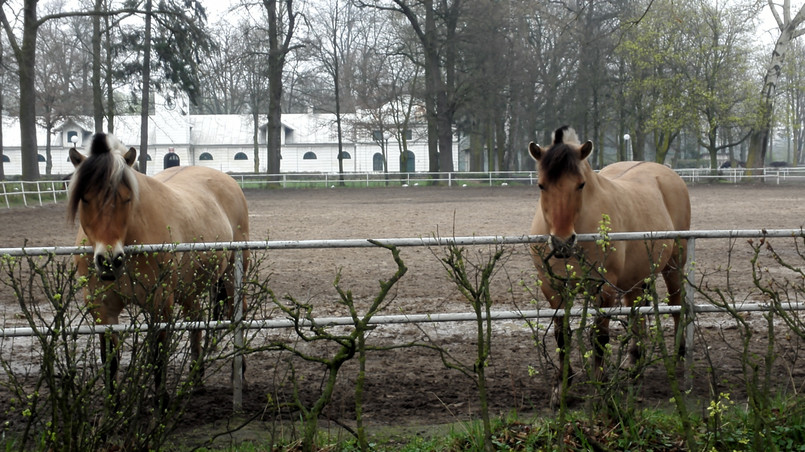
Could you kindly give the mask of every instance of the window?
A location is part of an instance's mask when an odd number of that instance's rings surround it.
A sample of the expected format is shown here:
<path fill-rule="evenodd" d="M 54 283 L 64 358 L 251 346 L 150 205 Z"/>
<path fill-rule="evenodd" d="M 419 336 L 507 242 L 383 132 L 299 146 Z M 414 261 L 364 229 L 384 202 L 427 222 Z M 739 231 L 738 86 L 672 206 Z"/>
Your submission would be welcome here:
<path fill-rule="evenodd" d="M 383 157 L 381 153 L 375 153 L 373 156 L 373 171 L 383 171 L 384 169 L 384 161 Z"/>
<path fill-rule="evenodd" d="M 235 160 L 248 160 L 248 155 L 243 152 L 239 152 L 235 154 L 234 159 Z"/>
<path fill-rule="evenodd" d="M 411 129 L 407 129 L 404 131 L 405 137 L 405 139 L 408 141 L 413 139 L 413 134 Z"/>
<path fill-rule="evenodd" d="M 199 156 L 199 160 L 204 161 L 209 161 L 213 160 L 213 156 L 209 153 L 208 152 L 204 152 Z"/>
<path fill-rule="evenodd" d="M 401 163 L 400 167 L 402 172 L 415 172 L 415 154 L 410 151 L 405 151 L 405 153 L 400 156 Z"/>
<path fill-rule="evenodd" d="M 307 152 L 303 155 L 303 159 L 306 160 L 315 160 L 317 159 L 317 155 L 313 152 Z"/>
<path fill-rule="evenodd" d="M 78 138 L 78 132 L 76 131 L 68 131 L 67 134 L 67 141 L 66 145 L 77 145 L 79 141 Z"/>
<path fill-rule="evenodd" d="M 45 157 L 41 154 L 38 154 L 38 162 L 45 162 L 47 161 Z"/>
<path fill-rule="evenodd" d="M 346 151 L 342 151 L 340 157 L 342 159 L 351 159 L 351 155 Z"/>
<path fill-rule="evenodd" d="M 2 157 L 2 161 L 6 163 L 8 163 L 10 162 L 10 158 L 6 155 L 3 155 Z M 69 161 L 69 158 L 68 159 Z"/>

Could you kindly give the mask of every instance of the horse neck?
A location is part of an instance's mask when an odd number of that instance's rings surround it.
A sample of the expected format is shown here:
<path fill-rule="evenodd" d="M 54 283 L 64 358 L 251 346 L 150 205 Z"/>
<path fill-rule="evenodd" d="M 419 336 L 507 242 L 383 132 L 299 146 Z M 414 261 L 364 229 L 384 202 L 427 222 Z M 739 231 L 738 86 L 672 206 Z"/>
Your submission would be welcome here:
<path fill-rule="evenodd" d="M 594 171 L 586 160 L 582 163 L 581 168 L 585 181 L 585 187 L 582 192 L 584 208 L 582 210 L 582 223 L 589 225 L 598 225 L 602 218 L 602 214 L 608 210 L 607 207 L 611 201 L 609 197 L 612 190 L 610 188 L 611 182 Z M 579 219 L 577 219 L 577 224 L 579 223 Z"/>
<path fill-rule="evenodd" d="M 132 207 L 128 221 L 127 242 L 129 243 L 153 241 L 155 232 L 158 236 L 164 227 L 156 219 L 161 218 L 159 212 L 170 208 L 172 202 L 163 183 L 142 173 L 135 171 L 139 192 L 137 201 Z"/>
<path fill-rule="evenodd" d="M 605 191 L 605 179 L 592 169 L 590 164 L 586 159 L 581 162 L 580 168 L 585 181 L 585 193 L 598 193 L 603 188 Z"/>

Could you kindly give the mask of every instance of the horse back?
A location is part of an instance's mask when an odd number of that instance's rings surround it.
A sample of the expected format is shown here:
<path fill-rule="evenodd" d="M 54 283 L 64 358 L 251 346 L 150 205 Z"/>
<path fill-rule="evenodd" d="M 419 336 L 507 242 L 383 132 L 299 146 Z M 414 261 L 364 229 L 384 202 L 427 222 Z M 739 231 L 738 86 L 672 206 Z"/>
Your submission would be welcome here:
<path fill-rule="evenodd" d="M 625 227 L 624 230 L 689 230 L 691 219 L 690 202 L 688 190 L 684 181 L 677 173 L 667 166 L 651 162 L 634 162 L 630 161 L 612 164 L 601 170 L 599 176 L 611 181 L 616 188 L 611 199 L 626 206 L 625 210 L 633 213 L 629 218 L 635 223 L 630 227 Z"/>
<path fill-rule="evenodd" d="M 235 180 L 230 176 L 218 170 L 196 166 L 171 168 L 156 175 L 154 179 L 162 183 L 172 194 L 168 198 L 179 204 L 168 213 L 172 213 L 173 219 L 165 219 L 167 224 L 174 222 L 177 227 L 184 224 L 184 240 L 195 241 L 202 239 L 206 241 L 249 240 L 248 206 L 244 194 Z"/>

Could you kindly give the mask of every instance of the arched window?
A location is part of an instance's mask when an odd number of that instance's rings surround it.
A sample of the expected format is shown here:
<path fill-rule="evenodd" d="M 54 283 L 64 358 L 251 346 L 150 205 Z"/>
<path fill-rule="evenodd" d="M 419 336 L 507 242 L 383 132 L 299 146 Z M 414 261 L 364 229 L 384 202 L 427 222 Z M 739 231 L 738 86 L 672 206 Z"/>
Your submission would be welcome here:
<path fill-rule="evenodd" d="M 209 161 L 213 160 L 213 156 L 209 153 L 208 152 L 204 152 L 199 156 L 199 160 L 204 161 Z"/>
<path fill-rule="evenodd" d="M 317 155 L 313 152 L 307 152 L 303 155 L 303 159 L 306 160 L 313 160 L 317 159 Z"/>
<path fill-rule="evenodd" d="M 384 162 L 383 155 L 380 153 L 375 153 L 373 156 L 373 171 L 383 171 L 384 167 L 383 162 Z"/>
<path fill-rule="evenodd" d="M 8 163 L 10 162 L 10 158 L 6 155 L 3 155 L 2 157 L 2 161 L 6 163 Z M 69 158 L 68 159 L 69 161 Z"/>
<path fill-rule="evenodd" d="M 41 154 L 38 154 L 38 162 L 45 162 L 47 161 L 45 157 Z"/>
<path fill-rule="evenodd" d="M 181 162 L 179 155 L 174 152 L 168 152 L 163 158 L 163 169 L 166 169 L 177 166 L 180 166 Z"/>
<path fill-rule="evenodd" d="M 246 153 L 242 152 L 235 153 L 234 160 L 248 160 L 248 157 Z"/>
<path fill-rule="evenodd" d="M 351 159 L 351 155 L 346 151 L 342 151 L 341 154 L 341 158 L 344 159 Z"/>

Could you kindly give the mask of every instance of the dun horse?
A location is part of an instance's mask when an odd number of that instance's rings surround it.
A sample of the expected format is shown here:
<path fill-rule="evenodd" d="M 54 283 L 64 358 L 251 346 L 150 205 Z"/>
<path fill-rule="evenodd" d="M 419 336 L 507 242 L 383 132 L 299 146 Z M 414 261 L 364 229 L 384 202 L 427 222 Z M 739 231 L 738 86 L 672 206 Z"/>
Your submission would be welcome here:
<path fill-rule="evenodd" d="M 133 170 L 137 150 L 127 150 L 114 136 L 98 133 L 92 139 L 87 158 L 73 148 L 68 155 L 76 169 L 69 184 L 68 219 L 73 222 L 77 216 L 80 223 L 76 241 L 77 245 L 90 245 L 94 251 L 92 255 L 76 256 L 78 274 L 87 278 L 86 299 L 96 322 L 102 325 L 119 323 L 119 315 L 129 301 L 137 303 L 157 322 L 169 320 L 175 305 L 180 306 L 182 315 L 193 320 L 199 317 L 203 296 L 210 295 L 231 310 L 234 293 L 234 252 L 221 252 L 125 254 L 126 245 L 159 244 L 183 242 L 242 241 L 248 239 L 249 228 L 247 204 L 243 192 L 232 178 L 219 171 L 202 167 L 175 167 L 161 172 L 153 178 Z M 115 333 L 106 338 L 101 333 L 101 355 L 107 369 L 107 386 L 113 391 L 119 361 L 118 338 Z M 165 397 L 163 385 L 164 359 L 157 356 L 155 382 L 160 397 Z M 191 354 L 195 363 L 201 356 L 201 331 L 191 332 Z M 163 345 L 167 335 L 164 331 L 158 334 L 158 342 Z M 244 267 L 248 261 L 244 251 Z"/>
<path fill-rule="evenodd" d="M 538 162 L 539 204 L 531 228 L 531 235 L 549 235 L 547 243 L 532 246 L 532 255 L 541 283 L 541 290 L 553 309 L 563 308 L 568 295 L 562 295 L 562 280 L 567 281 L 582 274 L 581 261 L 603 282 L 597 287 L 598 306 L 613 307 L 621 297 L 630 307 L 643 292 L 644 279 L 660 271 L 666 283 L 670 304 L 680 305 L 687 244 L 684 240 L 677 244 L 670 240 L 652 242 L 634 241 L 612 242 L 610 249 L 594 242 L 576 242 L 576 235 L 580 233 L 595 233 L 608 222 L 609 232 L 689 230 L 691 217 L 689 197 L 685 183 L 674 171 L 663 165 L 647 162 L 620 162 L 607 166 L 598 173 L 594 172 L 587 160 L 593 149 L 593 142 L 580 143 L 573 129 L 566 126 L 554 131 L 552 144 L 547 150 L 532 142 L 529 146 L 529 154 Z M 598 317 L 592 334 L 596 373 L 602 373 L 602 357 L 609 338 L 609 318 Z M 562 318 L 554 319 L 554 333 L 558 346 L 560 362 L 564 362 L 566 348 Z M 555 400 L 562 381 L 561 366 L 553 394 Z M 640 351 L 633 342 L 630 352 L 634 361 L 639 355 Z M 684 344 L 680 343 L 678 352 L 684 356 Z M 633 327 L 637 333 L 639 322 L 633 322 Z M 674 324 L 678 327 L 679 319 L 676 315 Z"/>

